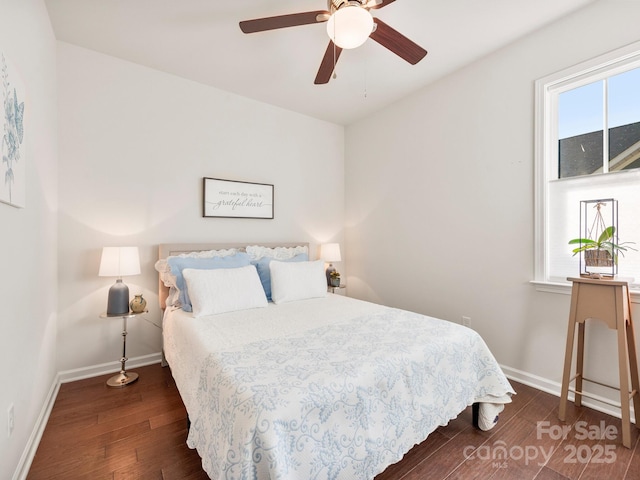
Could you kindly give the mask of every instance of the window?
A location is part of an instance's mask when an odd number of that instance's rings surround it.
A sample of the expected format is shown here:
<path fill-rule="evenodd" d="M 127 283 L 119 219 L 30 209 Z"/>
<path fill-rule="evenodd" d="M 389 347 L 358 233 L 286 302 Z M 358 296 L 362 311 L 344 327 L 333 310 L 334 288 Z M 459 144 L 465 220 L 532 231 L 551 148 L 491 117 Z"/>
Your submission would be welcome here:
<path fill-rule="evenodd" d="M 558 93 L 558 178 L 605 173 L 629 169 L 640 168 L 640 67 L 575 88 Z"/>
<path fill-rule="evenodd" d="M 536 186 L 536 220 L 535 281 L 545 284 L 565 284 L 567 277 L 579 275 L 579 258 L 573 255 L 567 240 L 580 236 L 580 201 L 613 198 L 618 201 L 618 238 L 620 242 L 636 242 L 632 247 L 640 250 L 640 42 L 536 81 Z M 618 276 L 635 278 L 633 289 L 640 289 L 640 251 L 629 250 L 619 257 Z"/>

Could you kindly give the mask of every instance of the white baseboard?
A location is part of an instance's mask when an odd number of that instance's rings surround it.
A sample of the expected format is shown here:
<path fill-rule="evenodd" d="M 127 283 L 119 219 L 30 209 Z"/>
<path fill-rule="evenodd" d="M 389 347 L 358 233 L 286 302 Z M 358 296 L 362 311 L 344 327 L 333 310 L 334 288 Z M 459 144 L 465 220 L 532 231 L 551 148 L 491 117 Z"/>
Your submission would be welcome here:
<path fill-rule="evenodd" d="M 11 480 L 26 480 L 31 465 L 35 456 L 38 446 L 43 434 L 60 388 L 61 384 L 120 371 L 121 366 L 120 362 L 112 362 L 83 368 L 64 371 L 58 373 L 54 379 L 44 404 L 38 417 L 35 425 L 26 445 L 18 465 Z M 158 363 L 161 363 L 162 357 L 162 353 L 156 353 L 127 360 L 126 367 L 131 369 Z"/>
<path fill-rule="evenodd" d="M 502 365 L 501 366 L 502 370 L 508 378 L 553 395 L 559 398 L 561 391 L 561 384 L 532 374 Z M 621 413 L 620 409 L 607 403 L 612 401 L 619 402 L 619 394 L 615 394 L 615 397 L 607 398 L 592 394 L 596 399 L 583 397 L 582 404 L 597 411 L 610 415 L 614 417 L 621 418 Z M 568 397 L 570 401 L 574 401 L 574 394 L 570 391 Z M 631 404 L 631 414 L 632 422 L 635 417 L 633 406 Z M 589 393 L 588 389 L 584 388 L 583 391 Z M 602 402 L 597 400 L 602 398 Z"/>
<path fill-rule="evenodd" d="M 49 417 L 52 410 L 60 387 L 59 373 L 54 379 L 44 404 L 38 417 L 36 423 L 21 457 L 17 468 L 12 478 L 14 480 L 26 480 L 32 462 L 45 429 Z"/>
<path fill-rule="evenodd" d="M 503 365 L 500 365 L 503 371 L 508 378 L 545 392 L 560 397 L 561 384 L 530 373 L 526 372 Z"/>
<path fill-rule="evenodd" d="M 60 383 L 66 383 L 111 373 L 120 372 L 121 364 L 117 361 L 76 369 L 59 372 Z M 161 353 L 156 353 L 128 359 L 125 366 L 127 370 L 158 363 L 161 363 L 162 358 Z"/>

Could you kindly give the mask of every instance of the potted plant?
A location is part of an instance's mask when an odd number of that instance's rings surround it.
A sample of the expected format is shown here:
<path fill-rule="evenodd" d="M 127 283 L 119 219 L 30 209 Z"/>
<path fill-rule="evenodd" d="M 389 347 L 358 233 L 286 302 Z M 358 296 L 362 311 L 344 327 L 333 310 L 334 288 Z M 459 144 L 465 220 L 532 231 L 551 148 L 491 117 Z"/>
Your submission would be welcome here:
<path fill-rule="evenodd" d="M 330 285 L 333 287 L 339 287 L 340 285 L 340 273 L 337 271 L 332 271 L 330 274 Z"/>
<path fill-rule="evenodd" d="M 586 200 L 580 201 L 580 237 L 569 241 L 569 245 L 578 245 L 572 250 L 574 255 L 580 254 L 580 276 L 616 276 L 618 268 L 618 253 L 622 254 L 629 249 L 636 250 L 629 246 L 630 242 L 620 243 L 618 237 L 618 203 L 616 199 L 604 199 Z"/>
<path fill-rule="evenodd" d="M 618 251 L 624 256 L 624 253 L 627 249 L 636 250 L 628 245 L 634 242 L 628 242 L 616 243 L 615 234 L 616 230 L 614 226 L 607 226 L 600 234 L 597 239 L 585 238 L 576 238 L 567 242 L 572 245 L 580 245 L 572 250 L 574 256 L 584 251 L 585 264 L 588 266 L 605 267 L 609 267 L 618 263 Z"/>

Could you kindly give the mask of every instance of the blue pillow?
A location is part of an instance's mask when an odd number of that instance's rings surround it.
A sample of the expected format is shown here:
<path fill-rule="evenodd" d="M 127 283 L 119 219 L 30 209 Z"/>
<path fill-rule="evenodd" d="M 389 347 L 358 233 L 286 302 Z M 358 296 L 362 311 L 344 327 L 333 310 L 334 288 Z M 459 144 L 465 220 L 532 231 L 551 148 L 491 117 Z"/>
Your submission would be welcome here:
<path fill-rule="evenodd" d="M 227 256 L 206 258 L 180 257 L 169 257 L 166 263 L 170 266 L 171 272 L 176 278 L 176 286 L 179 291 L 179 300 L 183 310 L 188 312 L 192 312 L 192 305 L 189 297 L 185 280 L 182 272 L 185 268 L 200 269 L 209 269 L 236 268 L 246 266 L 251 264 L 251 260 L 248 254 L 240 252 L 236 254 Z"/>
<path fill-rule="evenodd" d="M 289 262 L 297 262 L 308 261 L 308 255 L 305 253 L 301 253 L 291 258 L 282 260 L 271 257 L 263 257 L 258 260 L 251 261 L 252 264 L 255 265 L 268 301 L 272 301 L 271 294 L 271 277 L 269 265 L 272 260 L 275 260 Z"/>

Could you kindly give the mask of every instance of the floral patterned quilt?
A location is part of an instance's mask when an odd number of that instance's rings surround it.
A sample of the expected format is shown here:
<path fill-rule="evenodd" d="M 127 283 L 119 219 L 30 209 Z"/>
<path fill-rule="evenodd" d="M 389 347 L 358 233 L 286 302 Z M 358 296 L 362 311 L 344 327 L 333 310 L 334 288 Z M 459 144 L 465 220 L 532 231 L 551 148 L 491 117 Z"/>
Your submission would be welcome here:
<path fill-rule="evenodd" d="M 384 307 L 381 312 L 317 328 L 298 334 L 258 341 L 221 350 L 207 356 L 200 370 L 198 393 L 190 414 L 192 422 L 188 440 L 189 447 L 198 449 L 204 468 L 212 479 L 302 480 L 319 479 L 359 480 L 370 479 L 401 459 L 406 452 L 440 426 L 445 425 L 469 405 L 479 400 L 507 403 L 513 390 L 482 338 L 475 331 L 453 323 L 405 311 Z"/>

